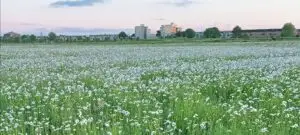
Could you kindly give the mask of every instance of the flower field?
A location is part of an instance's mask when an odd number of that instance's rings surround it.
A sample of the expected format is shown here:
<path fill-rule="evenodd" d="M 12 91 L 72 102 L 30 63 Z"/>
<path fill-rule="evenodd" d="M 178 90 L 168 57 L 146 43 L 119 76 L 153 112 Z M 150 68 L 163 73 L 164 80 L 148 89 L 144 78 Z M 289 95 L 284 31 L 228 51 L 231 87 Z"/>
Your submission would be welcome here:
<path fill-rule="evenodd" d="M 85 134 L 100 135 L 234 135 L 296 135 L 300 133 L 300 42 L 268 42 L 266 43 L 208 43 L 207 45 L 187 44 L 183 46 L 175 45 L 136 46 L 132 45 L 95 46 L 65 45 L 61 46 L 55 45 L 39 45 L 31 46 L 21 45 L 1 46 L 0 91 L 0 134 L 8 135 L 15 134 L 26 134 L 30 135 L 43 134 L 66 134 L 81 135 Z"/>

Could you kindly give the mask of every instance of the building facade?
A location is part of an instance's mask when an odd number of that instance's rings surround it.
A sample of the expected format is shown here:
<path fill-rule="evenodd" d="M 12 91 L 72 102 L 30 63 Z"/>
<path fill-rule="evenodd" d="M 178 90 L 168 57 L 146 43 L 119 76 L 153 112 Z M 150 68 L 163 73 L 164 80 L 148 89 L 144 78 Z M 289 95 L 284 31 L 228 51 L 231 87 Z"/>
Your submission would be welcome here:
<path fill-rule="evenodd" d="M 141 26 L 136 26 L 135 29 L 135 37 L 139 39 L 148 39 L 149 35 L 151 34 L 151 30 L 146 26 L 143 24 L 139 25 Z"/>
<path fill-rule="evenodd" d="M 118 39 L 118 35 L 116 34 L 105 34 L 101 35 L 89 35 L 89 40 L 92 41 L 107 41 L 112 40 L 110 41 L 114 40 L 117 40 Z"/>
<path fill-rule="evenodd" d="M 86 42 L 89 41 L 93 42 L 102 41 L 111 41 L 116 40 L 118 39 L 118 35 L 116 34 L 104 34 L 102 35 L 88 35 L 90 36 L 84 35 L 60 35 L 56 38 L 60 41 L 63 42 L 73 42 L 82 41 Z"/>
<path fill-rule="evenodd" d="M 166 37 L 175 35 L 177 31 L 178 32 L 182 30 L 182 29 L 175 24 L 174 23 L 170 23 L 172 24 L 163 25 L 160 27 L 161 35 L 162 37 Z"/>
<path fill-rule="evenodd" d="M 195 37 L 196 38 L 200 39 L 204 38 L 204 32 L 196 32 Z"/>
<path fill-rule="evenodd" d="M 221 38 L 224 39 L 228 39 L 232 38 L 233 34 L 232 31 L 221 31 L 220 34 L 221 34 Z"/>
<path fill-rule="evenodd" d="M 254 29 L 250 30 L 243 30 L 242 33 L 246 35 L 250 38 L 273 38 L 280 37 L 281 33 L 282 30 L 280 29 Z"/>
<path fill-rule="evenodd" d="M 232 38 L 233 33 L 231 32 L 233 31 L 220 31 L 221 37 L 220 38 L 224 39 L 228 39 Z M 204 37 L 204 32 L 196 32 L 195 38 L 201 39 L 206 37 Z"/>

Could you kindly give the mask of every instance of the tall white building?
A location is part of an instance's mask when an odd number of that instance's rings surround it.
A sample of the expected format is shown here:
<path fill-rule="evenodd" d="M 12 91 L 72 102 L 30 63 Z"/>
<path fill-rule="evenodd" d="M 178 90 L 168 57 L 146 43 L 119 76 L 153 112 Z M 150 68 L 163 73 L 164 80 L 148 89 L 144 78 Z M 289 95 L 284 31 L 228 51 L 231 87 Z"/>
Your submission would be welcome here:
<path fill-rule="evenodd" d="M 148 39 L 149 35 L 151 34 L 151 30 L 149 29 L 148 28 L 148 27 L 143 24 L 139 25 L 141 26 L 136 26 L 135 29 L 135 37 L 141 39 Z"/>
<path fill-rule="evenodd" d="M 181 31 L 181 28 L 176 25 L 177 24 L 172 23 L 167 25 L 162 25 L 160 28 L 162 38 L 163 37 L 171 36 L 175 34 L 177 33 L 175 32 Z"/>

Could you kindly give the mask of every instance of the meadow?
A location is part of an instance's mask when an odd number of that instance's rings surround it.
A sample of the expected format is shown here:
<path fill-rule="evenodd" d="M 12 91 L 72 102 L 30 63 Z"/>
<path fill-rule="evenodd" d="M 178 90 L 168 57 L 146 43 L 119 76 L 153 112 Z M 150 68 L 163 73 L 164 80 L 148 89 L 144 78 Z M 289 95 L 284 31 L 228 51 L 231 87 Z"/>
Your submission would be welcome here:
<path fill-rule="evenodd" d="M 95 45 L 2 45 L 0 52 L 1 56 L 0 77 L 0 134 L 9 135 L 27 134 L 32 135 L 42 134 L 105 135 L 254 135 L 296 135 L 300 133 L 300 41 L 295 41 L 244 43 L 204 43 L 200 45 L 196 43 L 159 45 L 109 45 L 105 46 Z"/>

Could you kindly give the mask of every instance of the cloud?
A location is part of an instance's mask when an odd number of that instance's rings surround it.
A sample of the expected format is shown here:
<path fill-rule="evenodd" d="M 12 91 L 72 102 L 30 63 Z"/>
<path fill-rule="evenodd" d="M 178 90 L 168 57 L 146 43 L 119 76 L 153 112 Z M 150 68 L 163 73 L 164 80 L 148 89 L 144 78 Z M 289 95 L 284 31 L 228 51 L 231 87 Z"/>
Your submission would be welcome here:
<path fill-rule="evenodd" d="M 97 3 L 103 3 L 106 1 L 104 0 L 75 0 L 77 1 L 73 0 L 72 1 L 66 0 L 61 0 L 50 4 L 50 7 L 53 7 L 57 8 L 62 7 L 77 7 L 92 6 Z"/>
<path fill-rule="evenodd" d="M 157 4 L 169 5 L 179 7 L 185 7 L 195 4 L 199 3 L 198 2 L 191 0 L 168 0 L 170 1 L 161 2 Z"/>

